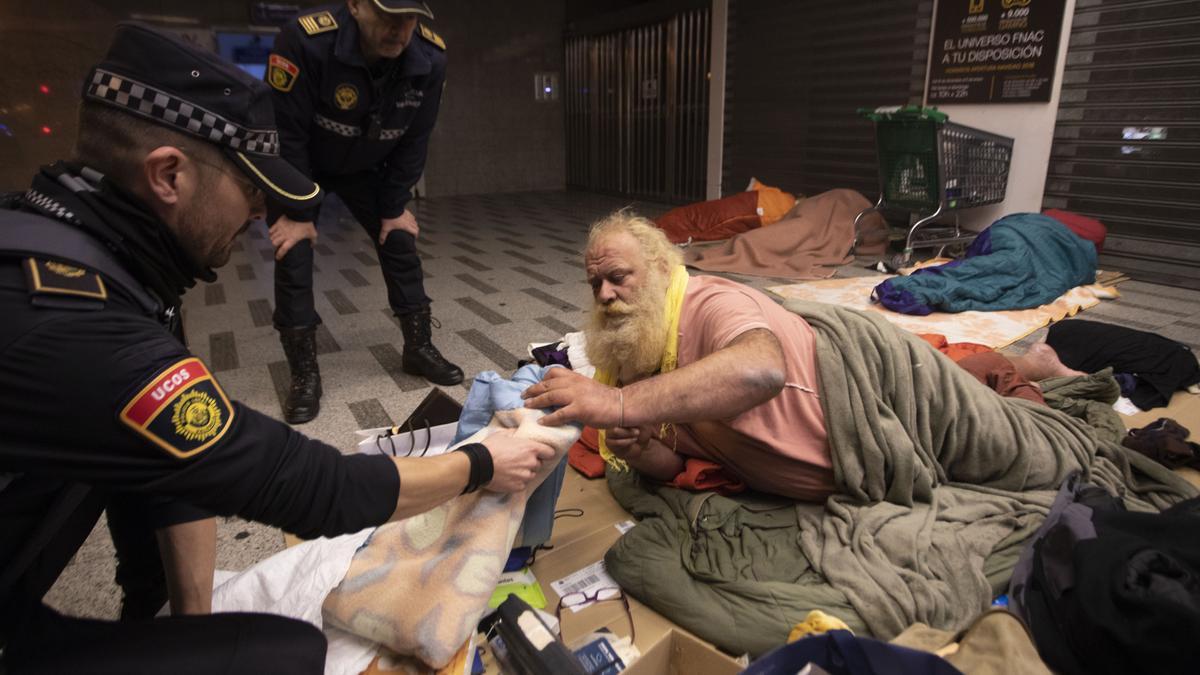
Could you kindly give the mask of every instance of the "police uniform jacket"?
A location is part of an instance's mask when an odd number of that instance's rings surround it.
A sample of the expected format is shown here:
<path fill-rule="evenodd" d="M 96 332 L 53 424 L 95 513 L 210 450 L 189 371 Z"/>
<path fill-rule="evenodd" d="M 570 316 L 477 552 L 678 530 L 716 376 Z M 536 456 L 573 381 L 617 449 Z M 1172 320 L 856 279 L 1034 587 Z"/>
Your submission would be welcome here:
<path fill-rule="evenodd" d="M 306 537 L 342 534 L 385 522 L 394 510 L 400 483 L 387 457 L 347 456 L 231 399 L 208 364 L 193 354 L 167 325 L 178 315 L 169 302 L 148 310 L 146 279 L 153 264 L 187 259 L 167 229 L 135 199 L 104 181 L 89 181 L 62 164 L 40 173 L 30 191 L 0 204 L 0 372 L 0 615 L 18 617 L 14 602 L 38 602 L 93 527 L 109 493 L 144 495 L 152 510 L 182 504 L 220 515 L 239 515 Z M 81 264 L 81 243 L 111 254 L 116 266 Z M 18 241 L 13 233 L 35 227 L 38 242 Z M 195 281 L 187 275 L 176 279 L 180 292 Z"/>
<path fill-rule="evenodd" d="M 401 215 L 425 166 L 429 140 L 436 121 L 446 73 L 446 58 L 443 40 L 423 25 L 417 28 L 409 45 L 395 61 L 375 65 L 375 75 L 362 56 L 357 25 L 345 3 L 302 16 L 282 28 L 271 53 L 265 80 L 274 88 L 273 98 L 283 157 L 319 182 L 322 177 L 379 171 L 382 186 L 378 195 L 378 216 L 384 219 Z M 287 214 L 295 220 L 315 220 L 316 209 L 288 210 Z"/>

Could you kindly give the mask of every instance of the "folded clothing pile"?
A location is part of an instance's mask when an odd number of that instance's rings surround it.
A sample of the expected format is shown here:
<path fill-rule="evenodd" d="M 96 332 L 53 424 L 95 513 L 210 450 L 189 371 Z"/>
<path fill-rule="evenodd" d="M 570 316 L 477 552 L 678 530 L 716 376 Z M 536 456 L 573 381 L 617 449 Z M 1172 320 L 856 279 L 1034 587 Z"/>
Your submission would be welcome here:
<path fill-rule="evenodd" d="M 1141 453 L 1171 469 L 1186 467 L 1200 470 L 1200 444 L 1188 441 L 1190 431 L 1170 418 L 1160 418 L 1154 422 L 1140 429 L 1131 429 L 1121 442 L 1124 446 Z"/>

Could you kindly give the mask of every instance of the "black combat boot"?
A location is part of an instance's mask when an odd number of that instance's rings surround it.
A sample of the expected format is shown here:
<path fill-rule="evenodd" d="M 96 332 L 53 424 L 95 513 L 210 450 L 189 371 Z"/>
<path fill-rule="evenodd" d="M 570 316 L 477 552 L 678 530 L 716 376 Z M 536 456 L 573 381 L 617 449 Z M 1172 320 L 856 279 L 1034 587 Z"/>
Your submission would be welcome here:
<path fill-rule="evenodd" d="M 405 340 L 402 361 L 402 369 L 407 373 L 423 377 L 437 385 L 453 385 L 463 382 L 463 371 L 456 365 L 447 361 L 436 347 L 431 343 L 432 318 L 430 310 L 426 309 L 402 315 L 397 315 Z"/>
<path fill-rule="evenodd" d="M 301 424 L 314 419 L 319 413 L 322 390 L 316 351 L 316 327 L 306 328 L 279 328 L 280 336 L 291 374 L 291 383 L 283 409 L 284 419 L 290 424 Z"/>

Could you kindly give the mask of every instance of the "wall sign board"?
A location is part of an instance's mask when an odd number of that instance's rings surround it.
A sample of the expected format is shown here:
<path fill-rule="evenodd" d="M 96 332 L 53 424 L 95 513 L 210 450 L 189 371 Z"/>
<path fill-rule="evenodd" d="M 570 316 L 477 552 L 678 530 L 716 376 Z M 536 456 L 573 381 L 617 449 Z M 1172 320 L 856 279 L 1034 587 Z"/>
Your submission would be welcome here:
<path fill-rule="evenodd" d="M 1065 4 L 1065 0 L 938 0 L 931 51 L 931 65 L 927 88 L 928 104 L 971 103 L 1045 102 L 1050 100 Z"/>

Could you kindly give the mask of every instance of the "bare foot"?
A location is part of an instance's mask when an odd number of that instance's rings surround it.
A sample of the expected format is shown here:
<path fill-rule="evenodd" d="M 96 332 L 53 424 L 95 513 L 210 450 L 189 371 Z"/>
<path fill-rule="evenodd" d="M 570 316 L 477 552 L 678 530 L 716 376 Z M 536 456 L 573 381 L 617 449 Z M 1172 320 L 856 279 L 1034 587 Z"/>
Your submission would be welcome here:
<path fill-rule="evenodd" d="M 1025 354 L 1011 359 L 1019 373 L 1033 381 L 1043 380 L 1051 377 L 1070 376 L 1083 376 L 1087 373 L 1069 368 L 1059 359 L 1055 351 L 1048 345 L 1044 343 L 1036 343 L 1028 349 Z"/>

